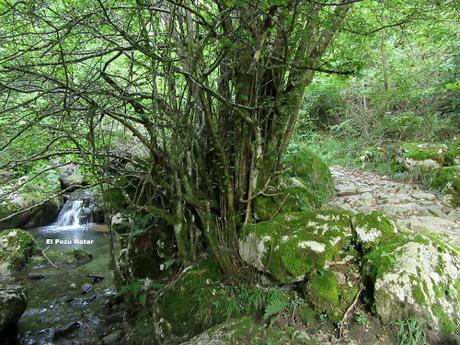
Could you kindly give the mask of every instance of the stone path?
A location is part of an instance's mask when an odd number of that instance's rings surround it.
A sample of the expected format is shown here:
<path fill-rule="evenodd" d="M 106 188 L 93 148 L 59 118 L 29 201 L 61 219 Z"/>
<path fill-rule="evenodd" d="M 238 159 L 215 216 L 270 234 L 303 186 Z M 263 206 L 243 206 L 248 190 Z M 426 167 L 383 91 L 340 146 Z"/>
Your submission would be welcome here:
<path fill-rule="evenodd" d="M 460 208 L 453 209 L 445 202 L 441 196 L 432 191 L 423 190 L 421 186 L 409 183 L 394 182 L 387 177 L 368 172 L 337 166 L 330 169 L 335 181 L 337 196 L 329 206 L 339 207 L 357 212 L 370 212 L 374 210 L 381 211 L 397 220 L 400 224 L 413 231 L 420 231 L 424 229 L 442 236 L 451 244 L 460 247 Z"/>

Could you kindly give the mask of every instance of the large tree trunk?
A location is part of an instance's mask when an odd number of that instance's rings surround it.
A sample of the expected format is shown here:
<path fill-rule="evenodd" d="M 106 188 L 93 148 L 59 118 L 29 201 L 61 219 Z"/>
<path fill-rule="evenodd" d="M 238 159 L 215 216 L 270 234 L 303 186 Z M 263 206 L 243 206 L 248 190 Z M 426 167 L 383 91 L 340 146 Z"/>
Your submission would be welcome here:
<path fill-rule="evenodd" d="M 294 129 L 305 87 L 310 83 L 316 70 L 321 70 L 321 60 L 328 46 L 342 25 L 353 1 L 342 0 L 337 3 L 292 0 L 278 1 L 163 1 L 137 1 L 128 5 L 98 1 L 94 8 L 83 10 L 70 4 L 49 31 L 57 37 L 43 36 L 42 45 L 50 58 L 37 64 L 35 55 L 25 56 L 11 70 L 42 82 L 51 91 L 46 96 L 64 107 L 63 120 L 56 116 L 56 127 L 62 131 L 62 123 L 68 124 L 66 131 L 80 151 L 93 159 L 92 166 L 107 178 L 101 180 L 102 185 L 121 189 L 126 198 L 129 212 L 153 215 L 167 224 L 174 235 L 178 253 L 185 263 L 193 262 L 203 245 L 218 259 L 223 269 L 233 277 L 239 272 L 238 235 L 243 224 L 253 221 L 253 205 L 255 198 L 277 184 L 283 155 Z M 110 132 L 118 123 L 149 151 L 146 155 L 127 157 L 133 162 L 114 178 L 110 162 L 114 161 L 113 142 Z M 51 21 L 33 12 L 17 13 L 19 7 L 11 11 L 33 27 L 48 27 Z M 85 148 L 73 134 L 78 129 L 90 144 Z M 78 41 L 72 41 L 73 37 L 83 37 Z"/>

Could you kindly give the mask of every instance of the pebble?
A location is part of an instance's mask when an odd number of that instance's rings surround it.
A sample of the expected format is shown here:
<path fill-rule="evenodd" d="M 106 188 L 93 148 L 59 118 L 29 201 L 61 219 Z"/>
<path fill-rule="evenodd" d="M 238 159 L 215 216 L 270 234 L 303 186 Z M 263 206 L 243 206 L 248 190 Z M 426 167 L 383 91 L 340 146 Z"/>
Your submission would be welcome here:
<path fill-rule="evenodd" d="M 93 286 L 91 284 L 87 283 L 86 283 L 82 285 L 81 290 L 81 294 L 86 294 L 90 292 L 91 290 L 92 292 Z"/>

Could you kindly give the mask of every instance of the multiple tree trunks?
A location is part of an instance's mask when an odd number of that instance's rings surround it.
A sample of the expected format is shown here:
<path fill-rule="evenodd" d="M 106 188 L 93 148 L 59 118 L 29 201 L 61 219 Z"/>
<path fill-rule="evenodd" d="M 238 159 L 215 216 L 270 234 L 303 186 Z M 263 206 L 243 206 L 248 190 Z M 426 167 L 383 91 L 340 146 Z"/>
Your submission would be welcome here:
<path fill-rule="evenodd" d="M 239 229 L 253 219 L 253 200 L 278 184 L 282 157 L 294 129 L 305 87 L 311 82 L 315 71 L 322 70 L 322 57 L 344 22 L 353 2 L 345 0 L 332 4 L 313 1 L 263 1 L 256 4 L 251 1 L 166 1 L 125 3 L 67 4 L 57 10 L 52 3 L 31 11 L 19 6 L 9 7 L 3 15 L 7 27 L 14 27 L 12 20 L 23 22 L 26 32 L 38 27 L 38 32 L 24 37 L 24 44 L 30 48 L 16 59 L 3 57 L 2 86 L 13 94 L 37 95 L 46 106 L 38 105 L 32 95 L 14 106 L 22 110 L 26 103 L 45 114 L 35 124 L 45 129 L 51 143 L 59 135 L 64 135 L 67 148 L 80 154 L 105 189 L 122 185 L 131 211 L 152 213 L 172 225 L 180 256 L 186 261 L 193 261 L 199 250 L 200 234 L 204 234 L 208 248 L 215 254 L 224 270 L 235 276 L 239 266 L 237 237 Z M 120 154 L 115 148 L 116 142 L 127 130 L 144 149 L 144 154 Z M 47 154 L 56 155 L 67 154 L 62 145 L 47 147 Z M 117 165 L 114 173 L 113 161 L 132 161 L 128 164 Z M 38 45 L 36 56 L 31 44 Z"/>

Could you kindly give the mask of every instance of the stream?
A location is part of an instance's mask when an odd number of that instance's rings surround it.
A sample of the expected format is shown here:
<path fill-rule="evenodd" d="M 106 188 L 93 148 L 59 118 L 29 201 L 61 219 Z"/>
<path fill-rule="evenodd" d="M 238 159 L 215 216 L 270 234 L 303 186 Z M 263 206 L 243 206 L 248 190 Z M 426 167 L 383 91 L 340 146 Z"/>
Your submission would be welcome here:
<path fill-rule="evenodd" d="M 18 328 L 19 337 L 18 344 L 36 345 L 55 344 L 92 344 L 91 339 L 96 339 L 95 330 L 100 321 L 96 314 L 114 293 L 112 273 L 109 268 L 109 239 L 106 226 L 81 222 L 80 214 L 82 207 L 82 202 L 77 200 L 69 201 L 63 207 L 56 222 L 48 226 L 29 230 L 46 254 L 50 261 L 57 260 L 57 268 L 43 258 L 29 265 L 27 269 L 13 275 L 0 278 L 0 282 L 21 284 L 26 288 L 29 298 L 27 308 L 19 321 Z M 85 339 L 84 343 L 77 339 Z"/>

